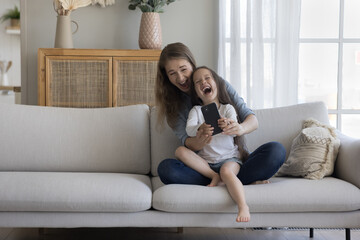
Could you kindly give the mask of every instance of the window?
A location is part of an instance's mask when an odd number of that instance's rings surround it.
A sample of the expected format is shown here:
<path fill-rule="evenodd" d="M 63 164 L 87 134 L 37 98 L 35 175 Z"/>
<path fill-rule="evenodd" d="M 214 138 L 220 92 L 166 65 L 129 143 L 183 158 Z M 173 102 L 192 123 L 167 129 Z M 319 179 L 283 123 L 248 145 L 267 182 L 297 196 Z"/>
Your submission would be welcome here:
<path fill-rule="evenodd" d="M 298 102 L 323 101 L 326 103 L 329 109 L 329 117 L 332 125 L 337 128 L 345 134 L 353 137 L 360 138 L 360 13 L 360 0 L 302 0 L 301 9 L 300 32 L 299 61 Z"/>
<path fill-rule="evenodd" d="M 219 75 L 225 77 L 245 100 L 249 107 L 256 109 L 288 105 L 297 103 L 298 48 L 301 0 L 291 1 L 263 0 L 262 1 L 240 0 L 219 0 L 219 47 L 218 70 Z"/>
<path fill-rule="evenodd" d="M 345 134 L 360 139 L 360 0 L 315 0 L 287 1 L 265 0 L 261 1 L 241 0 L 221 0 L 219 11 L 220 20 L 219 59 L 218 69 L 220 74 L 228 80 L 252 108 L 264 108 L 316 101 L 323 101 L 328 106 L 330 123 Z"/>

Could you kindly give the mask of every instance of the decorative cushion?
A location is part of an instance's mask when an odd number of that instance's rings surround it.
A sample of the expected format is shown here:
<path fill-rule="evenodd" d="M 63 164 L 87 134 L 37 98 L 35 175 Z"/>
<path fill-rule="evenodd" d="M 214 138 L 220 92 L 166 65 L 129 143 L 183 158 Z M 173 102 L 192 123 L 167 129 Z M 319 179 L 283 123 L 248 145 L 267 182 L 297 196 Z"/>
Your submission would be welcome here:
<path fill-rule="evenodd" d="M 340 144 L 340 140 L 337 138 L 334 127 L 322 124 L 316 120 L 311 118 L 304 121 L 303 128 L 299 135 L 293 140 L 289 156 L 284 164 L 277 173 L 277 176 L 300 176 L 309 179 L 320 179 L 333 173 L 335 162 Z"/>

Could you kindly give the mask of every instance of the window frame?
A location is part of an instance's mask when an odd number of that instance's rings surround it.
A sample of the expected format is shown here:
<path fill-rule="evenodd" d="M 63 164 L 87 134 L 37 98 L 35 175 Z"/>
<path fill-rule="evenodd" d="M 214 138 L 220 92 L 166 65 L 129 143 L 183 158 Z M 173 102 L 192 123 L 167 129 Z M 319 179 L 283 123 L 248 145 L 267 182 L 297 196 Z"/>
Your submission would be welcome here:
<path fill-rule="evenodd" d="M 336 109 L 328 109 L 328 115 L 335 115 L 336 121 L 336 128 L 340 131 L 342 131 L 342 115 L 360 115 L 360 109 L 351 109 L 343 108 L 343 65 L 344 45 L 349 43 L 353 43 L 360 44 L 360 38 L 344 38 L 344 29 L 345 5 L 344 7 L 345 0 L 339 0 L 339 13 L 338 32 L 338 36 L 333 38 L 310 38 L 304 37 L 302 38 L 299 34 L 299 50 L 302 44 L 312 43 L 319 44 L 337 44 L 337 49 L 338 57 L 337 62 L 336 91 L 337 89 L 336 96 L 337 96 L 336 103 Z M 241 36 L 240 39 L 241 44 L 247 45 L 247 50 L 249 47 L 252 43 L 252 38 Z M 264 43 L 272 44 L 276 41 L 272 38 L 264 38 Z M 246 76 L 246 89 L 250 84 L 250 76 L 248 73 Z M 226 37 L 225 43 L 231 45 L 230 37 Z M 250 59 L 250 55 L 247 51 L 245 56 L 248 63 Z M 246 71 L 249 72 L 250 70 L 250 65 L 248 64 L 246 66 Z M 226 3 L 231 5 L 230 1 L 226 1 Z M 246 34 L 250 34 L 249 30 L 247 30 Z M 299 103 L 299 96 L 297 96 L 298 101 Z M 225 74 L 228 74 L 227 70 Z M 298 76 L 301 74 L 298 72 Z"/>
<path fill-rule="evenodd" d="M 328 109 L 328 114 L 332 114 L 336 115 L 336 127 L 340 132 L 342 129 L 342 115 L 349 114 L 360 114 L 360 109 L 342 109 L 342 96 L 343 88 L 342 90 L 343 82 L 343 56 L 344 52 L 343 50 L 344 44 L 349 43 L 360 43 L 360 38 L 344 38 L 344 17 L 345 15 L 344 0 L 339 0 L 339 30 L 338 28 L 339 33 L 338 38 L 301 38 L 299 35 L 299 45 L 309 43 L 322 43 L 326 44 L 331 43 L 336 43 L 338 46 L 338 56 L 337 63 L 338 61 L 337 82 L 337 102 L 336 109 Z"/>

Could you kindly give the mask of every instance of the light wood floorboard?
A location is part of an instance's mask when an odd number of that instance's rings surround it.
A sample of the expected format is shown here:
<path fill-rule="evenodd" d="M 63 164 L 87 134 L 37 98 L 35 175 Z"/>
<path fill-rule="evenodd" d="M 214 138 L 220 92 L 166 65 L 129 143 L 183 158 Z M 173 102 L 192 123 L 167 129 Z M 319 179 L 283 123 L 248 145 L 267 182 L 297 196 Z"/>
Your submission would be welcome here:
<path fill-rule="evenodd" d="M 275 230 L 243 229 L 209 228 L 184 228 L 182 233 L 178 233 L 177 228 L 89 228 L 67 229 L 44 229 L 45 234 L 39 234 L 38 229 L 22 229 L 0 228 L 0 240 L 86 240 L 136 240 L 220 240 L 257 240 L 261 239 L 272 240 L 311 240 L 308 229 L 301 229 L 291 230 L 287 229 Z M 313 240 L 345 240 L 345 230 L 337 230 L 315 229 Z M 360 240 L 360 230 L 351 230 L 351 240 Z"/>

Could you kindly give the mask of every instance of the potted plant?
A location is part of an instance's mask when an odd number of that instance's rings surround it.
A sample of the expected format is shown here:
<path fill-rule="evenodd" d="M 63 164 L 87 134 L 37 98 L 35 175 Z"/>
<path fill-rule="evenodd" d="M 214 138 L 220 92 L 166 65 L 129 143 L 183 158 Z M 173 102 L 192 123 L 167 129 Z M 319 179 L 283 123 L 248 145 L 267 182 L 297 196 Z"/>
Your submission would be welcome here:
<path fill-rule="evenodd" d="M 139 47 L 142 49 L 161 49 L 162 43 L 162 39 L 160 19 L 159 13 L 164 13 L 163 7 L 177 0 L 130 0 L 128 5 L 129 10 L 134 10 L 138 7 L 142 12 L 139 35 Z"/>
<path fill-rule="evenodd" d="M 12 27 L 16 27 L 20 26 L 20 12 L 17 6 L 15 5 L 16 6 L 12 9 L 8 9 L 8 11 L 3 14 L 0 18 L 0 21 L 3 22 L 9 19 L 10 19 L 10 23 Z"/>
<path fill-rule="evenodd" d="M 163 8 L 165 5 L 169 5 L 171 3 L 176 1 L 174 0 L 130 0 L 129 3 L 129 9 L 131 10 L 135 10 L 137 6 L 142 12 L 151 12 L 164 13 Z"/>

